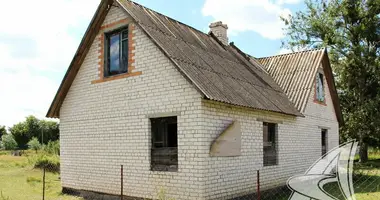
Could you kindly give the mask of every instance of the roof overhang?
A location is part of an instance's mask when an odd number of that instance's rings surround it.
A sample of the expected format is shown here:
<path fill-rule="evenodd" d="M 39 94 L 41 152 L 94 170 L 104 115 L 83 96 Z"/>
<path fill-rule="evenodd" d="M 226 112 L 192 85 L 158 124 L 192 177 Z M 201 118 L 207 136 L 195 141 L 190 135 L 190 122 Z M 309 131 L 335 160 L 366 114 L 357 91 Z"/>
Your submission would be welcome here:
<path fill-rule="evenodd" d="M 344 125 L 344 122 L 342 112 L 340 107 L 340 103 L 339 98 L 336 87 L 333 73 L 329 58 L 328 56 L 327 49 L 325 49 L 324 54 L 322 61 L 323 70 L 326 78 L 329 89 L 330 94 L 333 104 L 337 120 L 340 126 Z"/>
<path fill-rule="evenodd" d="M 59 114 L 60 108 L 67 93 L 69 89 L 72 84 L 75 77 L 78 72 L 80 67 L 83 62 L 85 57 L 101 26 L 114 0 L 102 0 L 99 5 L 85 33 L 75 54 L 64 77 L 56 94 L 46 115 L 46 117 L 53 118 L 59 118 Z"/>

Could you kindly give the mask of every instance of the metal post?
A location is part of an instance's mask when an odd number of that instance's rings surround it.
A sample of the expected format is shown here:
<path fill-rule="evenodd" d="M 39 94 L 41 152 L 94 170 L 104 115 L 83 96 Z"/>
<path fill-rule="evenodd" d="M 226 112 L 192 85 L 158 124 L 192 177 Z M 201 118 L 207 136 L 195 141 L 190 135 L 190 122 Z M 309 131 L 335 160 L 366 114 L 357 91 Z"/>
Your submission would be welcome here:
<path fill-rule="evenodd" d="M 261 199 L 260 188 L 260 173 L 258 169 L 257 172 L 257 200 L 260 200 Z"/>
<path fill-rule="evenodd" d="M 123 165 L 121 165 L 121 195 L 120 199 L 123 200 Z"/>
<path fill-rule="evenodd" d="M 43 193 L 42 200 L 45 200 L 45 167 L 43 167 Z"/>

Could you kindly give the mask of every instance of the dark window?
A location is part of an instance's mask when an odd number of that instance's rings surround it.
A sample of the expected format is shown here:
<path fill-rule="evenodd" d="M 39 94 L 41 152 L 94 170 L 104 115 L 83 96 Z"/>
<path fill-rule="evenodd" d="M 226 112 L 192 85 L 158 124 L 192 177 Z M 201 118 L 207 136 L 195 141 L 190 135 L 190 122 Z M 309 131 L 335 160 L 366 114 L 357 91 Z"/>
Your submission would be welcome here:
<path fill-rule="evenodd" d="M 326 154 L 327 152 L 327 131 L 326 129 L 322 129 L 321 132 L 321 138 L 322 152 L 322 156 Z"/>
<path fill-rule="evenodd" d="M 107 42 L 106 41 L 107 49 L 106 47 L 107 56 L 105 68 L 105 76 L 111 76 L 123 73 L 127 73 L 128 71 L 128 28 L 126 28 L 106 34 Z"/>
<path fill-rule="evenodd" d="M 163 118 L 154 118 L 150 119 L 151 123 L 152 140 L 151 157 L 151 170 L 156 171 L 177 171 L 178 167 L 178 142 L 177 135 L 178 131 L 177 126 L 177 117 L 165 117 Z"/>
<path fill-rule="evenodd" d="M 263 125 L 263 147 L 264 157 L 263 155 L 264 161 L 264 166 L 268 166 L 277 165 L 277 138 L 276 134 L 277 130 L 277 125 L 273 123 L 268 123 L 264 122 Z"/>
<path fill-rule="evenodd" d="M 316 84 L 317 84 L 316 89 L 316 99 L 321 102 L 324 102 L 325 98 L 324 89 L 324 81 L 323 83 L 324 78 L 322 73 L 318 73 L 317 77 L 317 81 Z"/>

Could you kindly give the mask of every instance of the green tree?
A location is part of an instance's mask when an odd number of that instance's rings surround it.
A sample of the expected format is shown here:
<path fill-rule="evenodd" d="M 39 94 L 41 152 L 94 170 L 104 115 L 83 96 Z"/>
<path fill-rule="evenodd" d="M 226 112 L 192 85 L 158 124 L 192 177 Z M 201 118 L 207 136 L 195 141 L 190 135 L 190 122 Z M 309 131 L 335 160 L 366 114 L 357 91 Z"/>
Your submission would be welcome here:
<path fill-rule="evenodd" d="M 23 149 L 27 149 L 28 147 L 27 143 L 34 137 L 36 137 L 41 144 L 46 144 L 50 141 L 54 141 L 59 139 L 59 125 L 58 123 L 54 121 L 40 120 L 33 116 L 28 116 L 25 120 L 16 124 L 12 127 L 10 129 L 11 134 L 13 135 L 19 146 L 19 148 Z"/>
<path fill-rule="evenodd" d="M 14 126 L 10 128 L 10 131 L 12 135 L 17 143 L 19 148 L 24 149 L 26 149 L 27 145 L 27 142 L 31 139 L 31 135 L 29 135 L 29 132 L 28 127 L 27 127 L 25 122 L 21 122 L 14 125 Z"/>
<path fill-rule="evenodd" d="M 53 121 L 44 120 L 40 120 L 39 123 L 39 125 L 41 132 L 38 137 L 40 142 L 44 144 L 48 144 L 50 140 L 51 141 L 54 141 L 59 140 L 59 125 L 57 122 Z"/>
<path fill-rule="evenodd" d="M 35 150 L 37 154 L 37 151 L 41 149 L 42 146 L 36 137 L 34 137 L 28 142 L 27 146 L 28 144 L 29 149 Z"/>
<path fill-rule="evenodd" d="M 3 148 L 6 150 L 13 150 L 17 149 L 18 146 L 17 143 L 14 138 L 11 134 L 6 134 L 2 136 L 2 142 L 1 140 L 2 145 L 2 149 Z"/>
<path fill-rule="evenodd" d="M 376 0 L 357 1 L 353 0 L 306 0 L 306 10 L 298 12 L 293 16 L 288 19 L 283 19 L 286 25 L 287 38 L 283 43 L 284 46 L 294 50 L 298 48 L 313 48 L 328 47 L 332 66 L 336 76 L 337 85 L 345 124 L 341 128 L 341 139 L 358 139 L 360 147 L 360 160 L 365 163 L 368 159 L 368 145 L 379 145 L 380 131 L 380 114 L 378 110 L 380 107 L 380 63 L 379 59 L 380 49 L 380 22 L 379 18 L 380 8 L 380 1 Z"/>
<path fill-rule="evenodd" d="M 2 136 L 3 135 L 7 134 L 7 131 L 5 126 L 0 126 L 0 139 Z"/>

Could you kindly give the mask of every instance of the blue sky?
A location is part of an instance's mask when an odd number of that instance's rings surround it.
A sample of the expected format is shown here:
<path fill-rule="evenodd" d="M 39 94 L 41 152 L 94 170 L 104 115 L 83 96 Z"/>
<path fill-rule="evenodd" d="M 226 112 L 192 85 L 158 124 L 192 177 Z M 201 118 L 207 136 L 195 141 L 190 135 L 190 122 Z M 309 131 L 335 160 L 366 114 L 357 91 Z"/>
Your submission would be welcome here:
<path fill-rule="evenodd" d="M 221 21 L 225 22 L 225 20 L 217 17 L 219 16 L 217 11 L 208 11 L 213 15 L 206 15 L 203 10 L 207 1 L 205 0 L 177 1 L 179 0 L 135 0 L 139 3 L 161 13 L 171 17 L 179 21 L 189 25 L 197 29 L 207 33 L 209 29 L 208 26 L 211 22 L 222 20 Z M 226 8 L 222 9 L 220 14 L 223 15 L 224 9 L 229 11 L 232 15 L 237 13 L 242 10 L 233 10 L 229 9 L 228 4 L 239 4 L 243 7 L 249 7 L 246 11 L 248 16 L 254 17 L 265 22 L 265 19 L 272 18 L 280 18 L 276 15 L 275 8 L 268 8 L 267 1 L 280 9 L 288 9 L 293 13 L 304 8 L 303 0 L 290 0 L 280 1 L 276 0 L 272 1 L 260 0 L 240 0 L 230 1 L 216 0 L 214 1 L 210 0 L 210 4 L 218 3 L 226 6 Z M 245 30 L 243 31 L 234 32 L 229 34 L 229 38 L 230 42 L 233 42 L 244 51 L 256 57 L 260 57 L 274 55 L 279 53 L 281 49 L 281 38 L 273 39 L 269 39 L 264 37 L 259 33 L 253 30 Z M 257 12 L 257 10 L 263 10 L 262 14 L 267 16 L 262 16 L 249 12 Z M 266 11 L 265 6 L 270 11 Z M 230 27 L 232 25 L 227 23 Z M 263 3 L 257 3 L 261 1 Z"/>
<path fill-rule="evenodd" d="M 101 0 L 55 0 L 52 4 L 50 0 L 22 0 L 23 7 L 15 7 L 12 2 L 4 2 L 0 8 L 0 19 L 4 19 L 0 28 L 0 125 L 10 126 L 22 120 L 28 115 L 35 115 L 39 117 L 44 117 L 75 52 L 78 45 L 98 5 Z M 136 2 L 191 26 L 206 33 L 208 32 L 208 26 L 211 22 L 222 21 L 229 26 L 229 40 L 234 43 L 245 52 L 257 57 L 267 56 L 287 52 L 287 50 L 281 48 L 281 39 L 285 38 L 282 31 L 283 23 L 279 20 L 279 16 L 286 16 L 304 8 L 303 0 L 193 0 L 189 1 L 167 0 L 136 0 Z"/>

